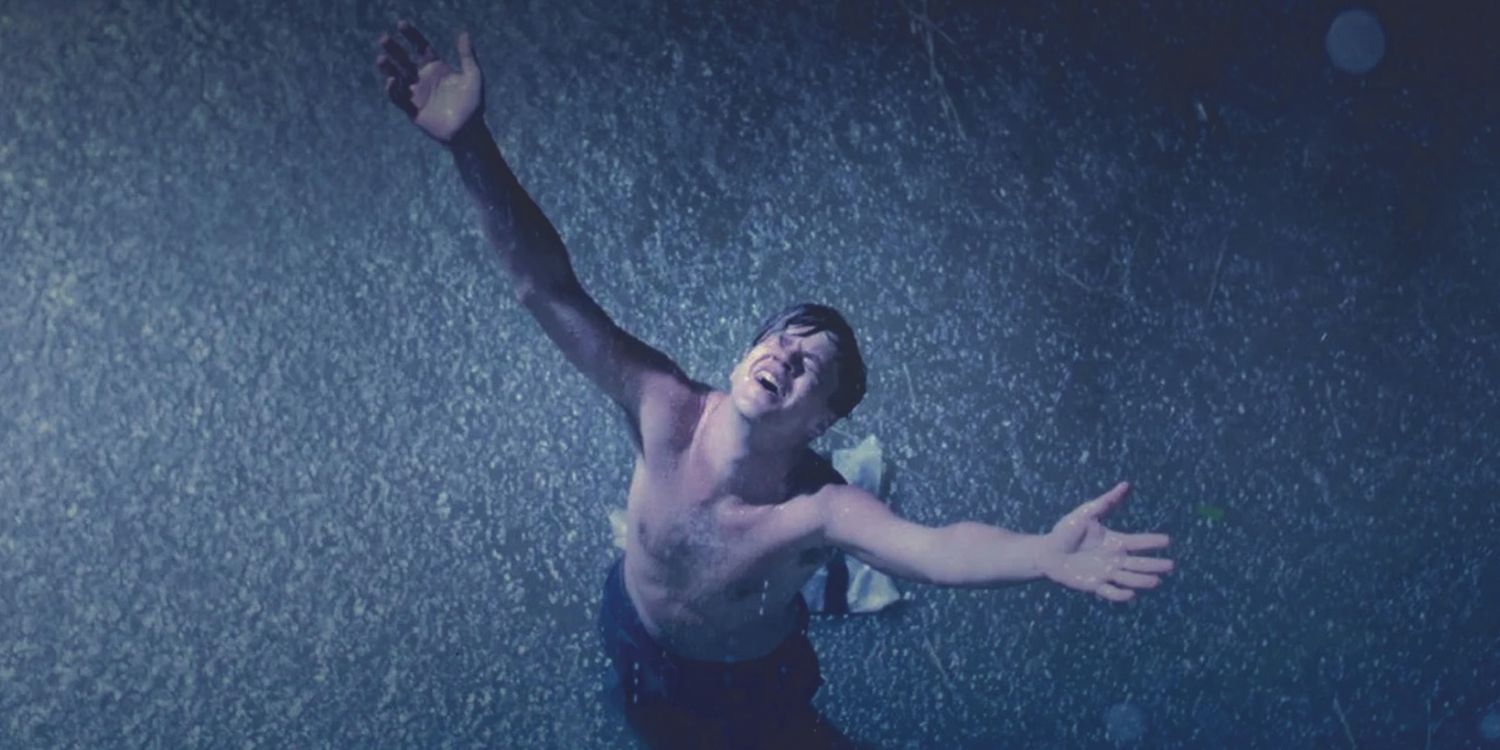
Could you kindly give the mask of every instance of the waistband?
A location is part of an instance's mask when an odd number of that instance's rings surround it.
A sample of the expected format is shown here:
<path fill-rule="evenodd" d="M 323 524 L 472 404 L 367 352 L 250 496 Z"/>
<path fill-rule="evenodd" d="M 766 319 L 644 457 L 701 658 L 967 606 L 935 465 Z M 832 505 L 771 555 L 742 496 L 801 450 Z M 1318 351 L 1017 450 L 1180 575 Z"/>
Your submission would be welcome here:
<path fill-rule="evenodd" d="M 630 598 L 624 583 L 623 556 L 617 556 L 608 573 L 601 610 L 614 626 L 624 632 L 638 649 L 648 649 L 662 657 L 684 665 L 694 665 L 707 667 L 746 664 L 780 659 L 785 651 L 796 645 L 799 639 L 804 639 L 809 626 L 810 616 L 809 608 L 799 592 L 795 597 L 796 625 L 793 631 L 773 650 L 762 656 L 735 662 L 696 659 L 671 652 L 651 636 Z M 601 617 L 601 627 L 606 626 Z"/>

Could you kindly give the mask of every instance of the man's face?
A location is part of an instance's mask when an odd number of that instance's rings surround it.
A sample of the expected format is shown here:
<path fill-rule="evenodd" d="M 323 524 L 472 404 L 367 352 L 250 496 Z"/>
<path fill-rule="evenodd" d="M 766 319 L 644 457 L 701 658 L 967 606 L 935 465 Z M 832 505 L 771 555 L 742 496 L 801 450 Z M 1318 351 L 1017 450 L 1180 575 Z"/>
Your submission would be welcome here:
<path fill-rule="evenodd" d="M 810 327 L 792 326 L 781 331 L 770 333 L 750 350 L 731 373 L 731 396 L 740 413 L 753 420 L 763 420 L 786 428 L 789 435 L 810 440 L 818 435 L 837 419 L 827 404 L 837 385 L 836 348 L 833 338 L 825 331 L 809 335 Z"/>

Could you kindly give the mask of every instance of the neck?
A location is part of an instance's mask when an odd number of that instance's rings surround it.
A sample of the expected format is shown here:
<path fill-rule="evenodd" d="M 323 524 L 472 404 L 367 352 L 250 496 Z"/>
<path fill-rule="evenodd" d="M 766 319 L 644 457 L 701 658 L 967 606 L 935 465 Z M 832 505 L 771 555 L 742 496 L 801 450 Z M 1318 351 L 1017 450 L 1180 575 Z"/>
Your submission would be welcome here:
<path fill-rule="evenodd" d="M 776 434 L 767 424 L 748 421 L 734 406 L 727 395 L 711 402 L 702 426 L 702 455 L 717 483 L 727 491 L 751 497 L 775 494 L 795 465 L 805 445 L 782 434 Z"/>

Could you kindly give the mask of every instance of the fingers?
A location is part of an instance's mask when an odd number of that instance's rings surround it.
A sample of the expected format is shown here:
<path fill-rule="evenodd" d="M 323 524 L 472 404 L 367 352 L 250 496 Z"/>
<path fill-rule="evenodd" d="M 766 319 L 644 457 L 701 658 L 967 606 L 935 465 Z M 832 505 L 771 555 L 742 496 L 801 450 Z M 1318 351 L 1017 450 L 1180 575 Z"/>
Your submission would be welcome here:
<path fill-rule="evenodd" d="M 466 31 L 460 34 L 457 45 L 459 50 L 462 72 L 466 77 L 479 73 L 477 59 L 474 52 L 471 35 Z"/>
<path fill-rule="evenodd" d="M 1121 570 L 1116 570 L 1111 576 L 1112 582 L 1137 589 L 1158 587 L 1161 581 L 1159 577 Z"/>
<path fill-rule="evenodd" d="M 1170 540 L 1167 535 L 1156 533 L 1140 533 L 1136 534 L 1122 534 L 1122 547 L 1128 551 L 1138 551 L 1164 548 L 1169 545 Z"/>
<path fill-rule="evenodd" d="M 416 79 L 408 79 L 405 72 L 387 55 L 382 54 L 376 57 L 377 68 L 381 74 L 389 78 L 393 78 L 406 85 L 410 85 Z"/>
<path fill-rule="evenodd" d="M 1107 506 L 1112 507 L 1124 499 L 1131 489 L 1131 485 L 1127 481 L 1122 481 L 1101 496 L 1099 500 Z"/>
<path fill-rule="evenodd" d="M 1171 572 L 1175 566 L 1170 559 L 1130 556 L 1124 558 L 1119 564 L 1119 569 L 1142 573 L 1164 573 Z"/>
<path fill-rule="evenodd" d="M 385 54 L 380 58 L 382 70 L 395 77 L 401 82 L 409 85 L 418 79 L 418 69 L 404 48 L 387 34 L 382 36 L 380 45 Z"/>
<path fill-rule="evenodd" d="M 1120 482 L 1116 486 L 1100 496 L 1086 503 L 1077 510 L 1081 516 L 1087 519 L 1095 519 L 1106 513 L 1121 502 L 1130 490 L 1129 482 Z"/>
<path fill-rule="evenodd" d="M 402 19 L 398 24 L 398 29 L 413 46 L 416 52 L 418 63 L 423 65 L 438 58 L 425 36 L 417 28 L 408 21 Z"/>
<path fill-rule="evenodd" d="M 386 76 L 385 87 L 389 98 L 409 116 L 415 118 L 419 111 L 412 99 L 411 87 L 419 81 L 420 66 L 437 59 L 428 41 L 410 22 L 401 19 L 397 28 L 416 50 L 417 56 L 415 62 L 403 46 L 389 34 L 382 34 L 378 41 L 382 53 L 376 59 L 377 69 Z"/>
<path fill-rule="evenodd" d="M 1120 588 L 1106 583 L 1101 585 L 1096 589 L 1095 593 L 1102 598 L 1115 602 L 1124 602 L 1128 601 L 1134 597 L 1134 592 L 1129 590 Z"/>
<path fill-rule="evenodd" d="M 395 77 L 387 77 L 386 82 L 386 91 L 390 99 L 410 117 L 415 118 L 418 113 L 418 109 L 412 100 L 409 86 L 399 83 Z"/>

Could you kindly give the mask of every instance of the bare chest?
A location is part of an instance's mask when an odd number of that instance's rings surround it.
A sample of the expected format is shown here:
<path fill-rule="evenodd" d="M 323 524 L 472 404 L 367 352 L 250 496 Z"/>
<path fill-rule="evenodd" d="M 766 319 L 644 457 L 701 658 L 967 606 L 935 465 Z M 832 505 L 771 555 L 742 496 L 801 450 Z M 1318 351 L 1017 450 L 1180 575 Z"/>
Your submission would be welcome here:
<path fill-rule="evenodd" d="M 690 487 L 657 486 L 645 491 L 642 497 L 632 497 L 631 543 L 649 562 L 651 578 L 681 601 L 717 602 L 726 605 L 752 598 L 788 599 L 826 557 L 825 549 L 808 547 L 798 521 L 799 507 L 789 504 L 753 504 L 733 495 L 704 495 Z"/>

